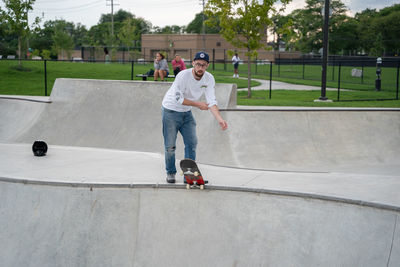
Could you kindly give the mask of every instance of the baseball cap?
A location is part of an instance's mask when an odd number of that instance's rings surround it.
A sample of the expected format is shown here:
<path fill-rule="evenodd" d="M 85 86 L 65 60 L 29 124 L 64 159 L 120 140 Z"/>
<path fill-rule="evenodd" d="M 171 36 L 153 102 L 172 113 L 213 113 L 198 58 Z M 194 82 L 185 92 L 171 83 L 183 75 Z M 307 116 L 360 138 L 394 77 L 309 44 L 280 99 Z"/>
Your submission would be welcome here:
<path fill-rule="evenodd" d="M 201 51 L 197 53 L 196 54 L 193 60 L 193 61 L 198 60 L 203 60 L 207 61 L 208 64 L 209 62 L 209 55 L 205 52 Z"/>

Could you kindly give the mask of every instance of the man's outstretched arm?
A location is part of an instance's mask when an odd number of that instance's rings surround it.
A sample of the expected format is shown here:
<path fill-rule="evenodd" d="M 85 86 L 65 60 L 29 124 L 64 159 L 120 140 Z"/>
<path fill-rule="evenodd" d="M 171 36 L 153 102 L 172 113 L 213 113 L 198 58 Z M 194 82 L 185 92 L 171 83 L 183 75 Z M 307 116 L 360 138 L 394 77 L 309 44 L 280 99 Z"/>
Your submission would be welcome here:
<path fill-rule="evenodd" d="M 227 123 L 222 117 L 219 111 L 219 110 L 218 106 L 214 105 L 209 108 L 212 113 L 218 122 L 221 127 L 222 130 L 226 130 L 228 128 L 228 124 Z"/>

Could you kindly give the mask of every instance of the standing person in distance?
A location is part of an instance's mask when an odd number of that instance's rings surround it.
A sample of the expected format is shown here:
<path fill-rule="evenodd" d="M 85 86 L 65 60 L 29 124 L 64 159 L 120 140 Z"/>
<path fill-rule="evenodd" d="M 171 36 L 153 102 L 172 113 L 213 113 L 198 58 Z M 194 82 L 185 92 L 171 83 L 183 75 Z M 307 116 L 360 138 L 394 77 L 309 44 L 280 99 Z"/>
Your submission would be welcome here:
<path fill-rule="evenodd" d="M 226 121 L 221 116 L 218 108 L 215 93 L 215 80 L 212 74 L 206 71 L 209 65 L 209 57 L 207 53 L 203 52 L 197 52 L 192 62 L 193 68 L 187 69 L 179 72 L 170 88 L 165 95 L 162 104 L 162 116 L 165 158 L 165 162 L 167 175 L 166 179 L 168 183 L 175 183 L 176 168 L 175 163 L 175 158 L 176 142 L 178 131 L 182 135 L 185 147 L 185 158 L 196 160 L 197 135 L 196 134 L 196 122 L 192 114 L 192 108 L 195 107 L 201 110 L 210 110 L 219 124 L 222 130 L 226 130 L 228 126 Z M 207 102 L 198 101 L 204 93 Z"/>
<path fill-rule="evenodd" d="M 232 57 L 232 63 L 234 67 L 234 73 L 233 77 L 235 78 L 239 78 L 238 69 L 240 58 L 238 57 L 238 53 L 234 53 L 236 54 Z"/>

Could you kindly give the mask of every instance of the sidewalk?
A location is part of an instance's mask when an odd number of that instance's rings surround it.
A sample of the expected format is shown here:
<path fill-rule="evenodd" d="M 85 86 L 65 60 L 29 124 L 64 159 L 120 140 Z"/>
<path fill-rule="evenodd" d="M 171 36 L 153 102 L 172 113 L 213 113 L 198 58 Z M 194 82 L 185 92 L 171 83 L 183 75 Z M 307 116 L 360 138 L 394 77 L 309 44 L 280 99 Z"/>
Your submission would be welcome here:
<path fill-rule="evenodd" d="M 285 83 L 287 82 L 273 81 L 272 82 L 272 89 L 275 90 L 321 90 L 321 87 L 304 85 Z M 270 86 L 270 82 L 269 80 L 255 79 L 253 78 L 251 79 L 261 83 L 261 85 L 253 87 L 252 86 L 252 90 L 269 90 Z M 333 91 L 337 91 L 337 88 L 327 88 L 327 90 Z M 248 89 L 247 88 L 241 88 L 237 90 L 239 91 L 243 91 Z M 247 78 L 239 78 L 242 79 L 246 79 L 247 81 Z"/>

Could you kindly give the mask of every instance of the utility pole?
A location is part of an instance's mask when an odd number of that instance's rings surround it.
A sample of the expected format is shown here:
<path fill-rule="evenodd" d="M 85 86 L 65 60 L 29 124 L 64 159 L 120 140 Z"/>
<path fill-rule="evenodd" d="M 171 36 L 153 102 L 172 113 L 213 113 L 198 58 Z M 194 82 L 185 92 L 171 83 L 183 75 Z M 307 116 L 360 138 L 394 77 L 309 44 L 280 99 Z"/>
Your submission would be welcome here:
<path fill-rule="evenodd" d="M 205 8 L 205 0 L 202 0 L 202 5 L 203 9 L 202 16 L 202 36 L 203 46 L 203 50 L 204 52 L 206 48 L 205 31 L 205 16 L 204 12 Z"/>
<path fill-rule="evenodd" d="M 28 7 L 26 11 L 27 15 L 27 33 L 26 37 L 27 47 L 27 51 L 26 56 L 28 57 L 29 52 L 30 54 L 29 49 L 29 36 L 30 32 L 29 25 L 29 20 Z"/>
<path fill-rule="evenodd" d="M 114 37 L 114 5 L 118 5 L 119 4 L 114 4 L 114 0 L 110 0 L 106 0 L 106 5 L 109 6 L 111 6 L 111 45 L 113 45 Z M 107 2 L 111 1 L 110 2 L 112 3 L 109 5 L 108 4 Z"/>

